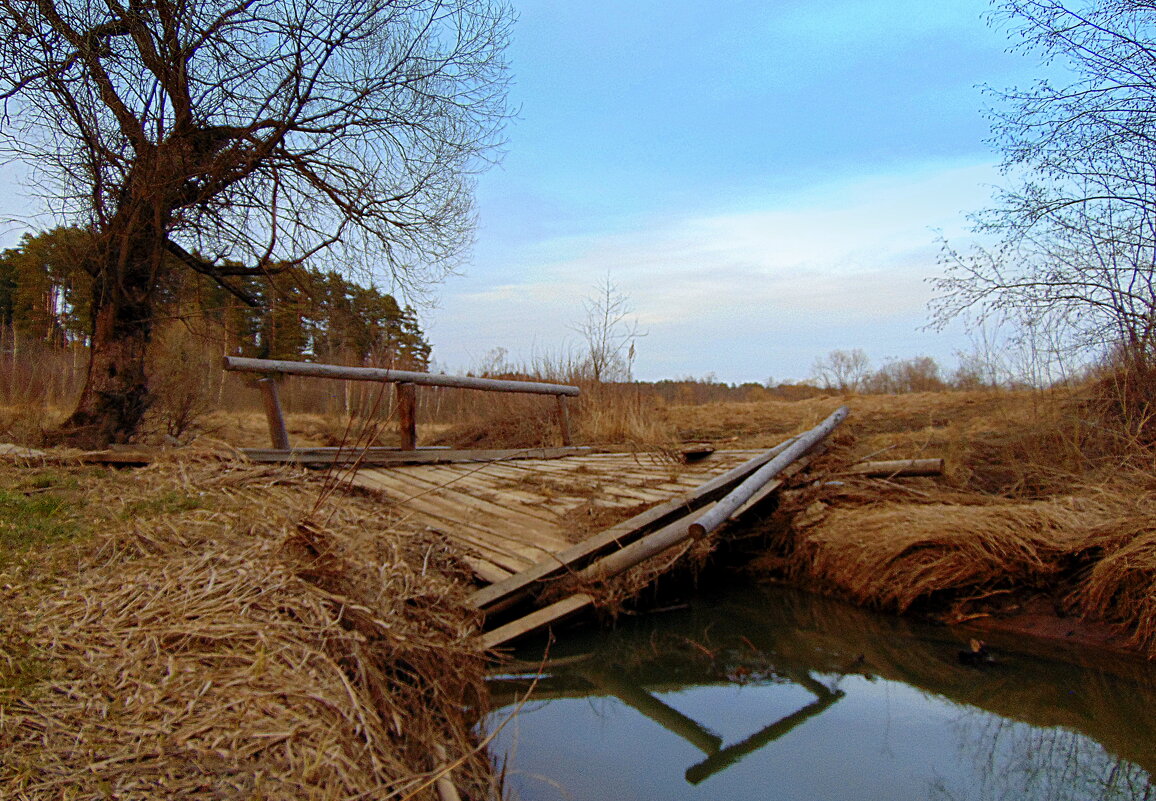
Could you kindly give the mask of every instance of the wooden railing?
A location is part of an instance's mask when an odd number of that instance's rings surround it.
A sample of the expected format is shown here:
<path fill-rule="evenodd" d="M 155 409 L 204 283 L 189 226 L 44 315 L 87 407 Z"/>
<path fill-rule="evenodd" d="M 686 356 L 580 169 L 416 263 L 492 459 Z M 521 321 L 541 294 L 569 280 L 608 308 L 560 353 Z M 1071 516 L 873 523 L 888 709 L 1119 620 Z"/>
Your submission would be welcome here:
<path fill-rule="evenodd" d="M 539 382 L 492 379 L 467 376 L 455 376 L 379 368 L 353 367 L 315 363 L 225 356 L 224 369 L 228 371 L 257 373 L 266 376 L 257 382 L 262 392 L 273 448 L 289 450 L 290 444 L 274 375 L 293 375 L 334 379 L 391 383 L 395 385 L 397 416 L 402 450 L 413 450 L 417 448 L 416 425 L 416 389 L 417 385 L 471 389 L 487 391 L 552 395 L 556 397 L 563 445 L 572 445 L 567 398 L 580 395 L 579 387 Z"/>

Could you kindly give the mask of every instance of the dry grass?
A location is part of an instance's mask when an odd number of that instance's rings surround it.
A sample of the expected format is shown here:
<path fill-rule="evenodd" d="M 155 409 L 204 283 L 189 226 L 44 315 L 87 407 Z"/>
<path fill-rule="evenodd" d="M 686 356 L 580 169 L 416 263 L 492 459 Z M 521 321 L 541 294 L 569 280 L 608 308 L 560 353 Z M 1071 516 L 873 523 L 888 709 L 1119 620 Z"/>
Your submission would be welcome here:
<path fill-rule="evenodd" d="M 453 560 L 437 540 L 392 530 L 378 507 L 349 497 L 325 510 L 315 510 L 318 484 L 298 472 L 235 463 L 207 454 L 199 460 L 187 456 L 66 490 L 90 524 L 87 539 L 32 551 L 5 576 L 0 633 L 0 781 L 10 799 L 200 798 L 326 799 L 434 797 L 431 780 L 451 762 L 457 783 L 478 798 L 492 791 L 485 760 L 476 756 L 462 705 L 476 702 L 482 665 L 470 642 L 473 621 L 463 613 Z M 448 748 L 447 760 L 434 759 L 438 747 Z M 69 469 L 55 467 L 52 475 L 67 477 Z"/>
<path fill-rule="evenodd" d="M 851 484 L 813 491 L 798 498 L 795 525 L 778 554 L 763 559 L 762 567 L 795 577 L 798 581 L 863 605 L 894 612 L 921 611 L 953 622 L 999 610 L 1002 603 L 1034 592 L 1050 598 L 1057 612 L 1115 624 L 1142 653 L 1156 659 L 1156 488 L 1148 475 L 1130 475 L 1096 487 L 1085 487 L 1085 494 L 1025 502 L 939 489 L 928 483 L 907 489 L 891 484 L 873 496 L 869 488 Z"/>

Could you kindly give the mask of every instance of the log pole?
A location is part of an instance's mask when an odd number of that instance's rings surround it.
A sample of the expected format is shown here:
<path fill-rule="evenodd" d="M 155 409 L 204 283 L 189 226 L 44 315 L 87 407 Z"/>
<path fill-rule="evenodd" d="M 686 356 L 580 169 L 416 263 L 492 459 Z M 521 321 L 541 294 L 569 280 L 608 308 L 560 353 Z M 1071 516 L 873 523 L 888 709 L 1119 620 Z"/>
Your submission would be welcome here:
<path fill-rule="evenodd" d="M 568 396 L 559 394 L 557 397 L 559 422 L 561 431 L 562 443 L 563 447 L 572 445 L 572 440 L 568 402 Z"/>
<path fill-rule="evenodd" d="M 944 460 L 940 458 L 917 459 L 861 462 L 850 467 L 844 472 L 850 474 L 872 477 L 896 477 L 941 475 L 944 471 Z"/>
<path fill-rule="evenodd" d="M 279 395 L 277 383 L 274 379 L 266 377 L 258 380 L 257 383 L 262 393 L 263 405 L 269 428 L 272 447 L 279 450 L 289 450 L 290 444 Z"/>
<path fill-rule="evenodd" d="M 300 376 L 397 383 L 404 382 L 420 385 L 534 394 L 578 396 L 581 390 L 575 386 L 539 382 L 480 378 L 469 376 L 455 376 L 379 368 L 354 367 L 306 362 L 226 356 L 222 367 L 227 371 L 288 374 Z"/>
<path fill-rule="evenodd" d="M 802 435 L 792 445 L 754 473 L 735 489 L 697 519 L 688 529 L 688 535 L 698 539 L 715 530 L 728 519 L 756 493 L 782 471 L 825 439 L 847 416 L 849 408 L 843 405 L 819 425 Z"/>
<path fill-rule="evenodd" d="M 400 449 L 409 451 L 416 450 L 417 443 L 416 426 L 416 388 L 413 383 L 405 382 L 398 382 L 396 386 L 397 413 L 400 439 Z"/>

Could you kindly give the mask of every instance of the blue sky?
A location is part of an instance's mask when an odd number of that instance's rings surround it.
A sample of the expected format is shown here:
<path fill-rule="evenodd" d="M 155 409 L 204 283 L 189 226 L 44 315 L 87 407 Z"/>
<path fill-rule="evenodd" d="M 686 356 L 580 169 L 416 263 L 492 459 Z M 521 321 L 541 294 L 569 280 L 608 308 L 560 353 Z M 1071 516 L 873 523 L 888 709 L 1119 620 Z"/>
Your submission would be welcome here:
<path fill-rule="evenodd" d="M 949 368 L 968 343 L 960 327 L 942 334 L 924 330 L 940 231 L 957 245 L 967 243 L 966 213 L 983 207 L 999 179 L 979 86 L 1027 85 L 1042 69 L 1032 58 L 1008 53 L 1008 34 L 987 24 L 985 0 L 721 0 L 586 0 L 511 0 L 518 15 L 510 51 L 513 105 L 521 111 L 509 126 L 502 161 L 477 179 L 477 243 L 459 273 L 434 290 L 435 306 L 420 311 L 438 368 L 454 372 L 477 368 L 499 347 L 515 365 L 580 356 L 583 301 L 608 280 L 630 301 L 642 332 L 633 373 L 642 380 L 712 376 L 727 382 L 805 379 L 816 359 L 835 349 L 862 348 L 874 362 L 929 354 Z M 26 201 L 12 191 L 0 200 L 4 212 L 27 215 Z M 19 228 L 0 230 L 0 246 L 14 244 Z"/>
<path fill-rule="evenodd" d="M 927 333 L 927 278 L 937 273 L 937 230 L 959 243 L 967 238 L 965 214 L 984 206 L 998 178 L 979 84 L 1003 87 L 1030 82 L 1040 67 L 1029 58 L 1007 52 L 1007 33 L 986 24 L 987 3 L 970 0 L 844 0 L 840 2 L 724 2 L 625 0 L 572 3 L 514 0 L 519 17 L 510 53 L 519 118 L 510 124 L 503 162 L 479 178 L 477 246 L 461 274 L 440 287 L 437 307 L 422 313 L 438 364 L 452 371 L 477 366 L 494 348 L 505 348 L 515 364 L 581 352 L 582 300 L 608 279 L 629 299 L 647 336 L 638 342 L 635 376 L 644 380 L 713 374 L 727 383 L 806 378 L 816 358 L 836 348 L 863 348 L 875 362 L 927 354 L 950 366 L 967 343 L 961 331 Z"/>

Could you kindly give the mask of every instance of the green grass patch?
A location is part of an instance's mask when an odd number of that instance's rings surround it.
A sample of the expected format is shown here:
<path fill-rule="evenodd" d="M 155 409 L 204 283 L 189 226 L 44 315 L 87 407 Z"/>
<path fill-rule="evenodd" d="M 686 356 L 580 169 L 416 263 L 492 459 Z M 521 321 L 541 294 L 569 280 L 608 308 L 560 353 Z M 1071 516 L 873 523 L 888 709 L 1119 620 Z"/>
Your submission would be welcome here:
<path fill-rule="evenodd" d="M 73 513 L 73 505 L 66 499 L 45 493 L 31 495 L 0 488 L 0 565 L 5 564 L 15 554 L 34 548 L 70 539 L 80 533 L 81 527 Z"/>

